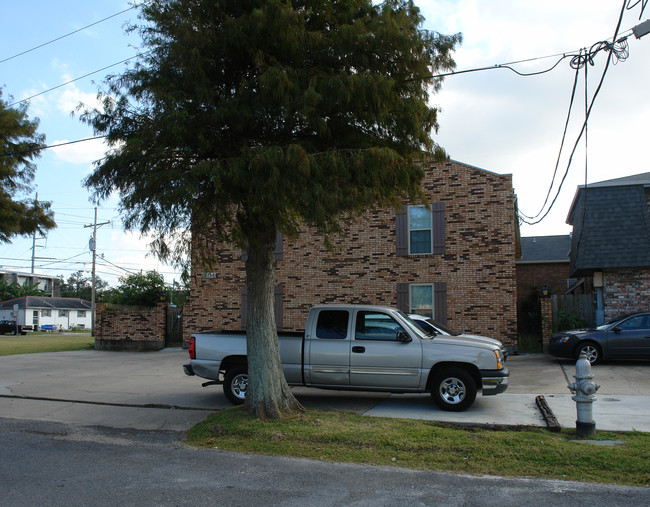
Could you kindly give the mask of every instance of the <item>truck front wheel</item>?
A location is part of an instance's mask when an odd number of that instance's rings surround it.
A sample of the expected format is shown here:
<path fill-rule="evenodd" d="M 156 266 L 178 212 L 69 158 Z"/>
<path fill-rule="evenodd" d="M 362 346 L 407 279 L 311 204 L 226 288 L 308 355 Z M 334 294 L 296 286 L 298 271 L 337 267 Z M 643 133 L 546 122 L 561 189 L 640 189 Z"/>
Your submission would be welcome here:
<path fill-rule="evenodd" d="M 228 368 L 224 376 L 224 382 L 223 387 L 226 398 L 234 405 L 240 405 L 244 403 L 248 386 L 248 375 L 246 366 L 239 365 Z"/>
<path fill-rule="evenodd" d="M 476 398 L 477 390 L 476 383 L 471 375 L 464 369 L 457 367 L 448 367 L 435 374 L 433 381 L 431 393 L 433 399 L 437 406 L 446 411 L 451 411 L 458 412 L 463 411 L 470 407 Z"/>

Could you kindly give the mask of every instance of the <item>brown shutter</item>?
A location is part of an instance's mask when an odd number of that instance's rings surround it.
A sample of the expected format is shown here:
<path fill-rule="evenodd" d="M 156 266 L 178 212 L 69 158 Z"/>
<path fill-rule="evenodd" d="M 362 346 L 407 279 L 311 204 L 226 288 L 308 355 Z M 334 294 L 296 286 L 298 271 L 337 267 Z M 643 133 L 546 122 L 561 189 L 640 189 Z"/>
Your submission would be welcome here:
<path fill-rule="evenodd" d="M 275 246 L 274 257 L 276 261 L 284 259 L 283 258 L 283 237 L 282 233 L 278 231 L 276 235 L 276 241 Z"/>
<path fill-rule="evenodd" d="M 406 313 L 410 313 L 409 296 L 409 283 L 397 283 L 397 309 L 398 309 Z"/>
<path fill-rule="evenodd" d="M 434 319 L 442 324 L 447 325 L 447 282 L 438 282 L 434 284 Z"/>
<path fill-rule="evenodd" d="M 244 330 L 246 329 L 247 317 L 247 287 L 245 284 L 241 289 L 241 329 Z"/>
<path fill-rule="evenodd" d="M 407 206 L 403 204 L 402 212 L 396 214 L 396 256 L 408 256 L 408 221 Z"/>
<path fill-rule="evenodd" d="M 274 299 L 274 309 L 276 324 L 277 329 L 283 329 L 283 287 L 284 286 L 280 285 L 275 286 Z"/>
<path fill-rule="evenodd" d="M 445 211 L 444 202 L 431 203 L 432 220 L 433 248 L 431 253 L 442 255 L 446 253 L 445 217 Z"/>

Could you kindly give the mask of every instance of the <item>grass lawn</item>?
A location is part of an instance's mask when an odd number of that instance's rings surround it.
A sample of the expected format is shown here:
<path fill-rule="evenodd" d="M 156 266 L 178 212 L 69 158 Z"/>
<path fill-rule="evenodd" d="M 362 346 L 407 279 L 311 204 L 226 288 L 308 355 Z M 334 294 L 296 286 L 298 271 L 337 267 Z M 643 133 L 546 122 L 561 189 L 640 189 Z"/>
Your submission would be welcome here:
<path fill-rule="evenodd" d="M 0 335 L 0 356 L 5 355 L 45 352 L 52 352 L 76 350 L 90 349 L 94 349 L 94 338 L 88 333 L 81 333 L 73 335 L 68 335 L 56 333 L 31 333 L 26 335 Z"/>
<path fill-rule="evenodd" d="M 579 438 L 573 429 L 554 434 L 543 428 L 525 427 L 468 427 L 428 421 L 380 418 L 347 413 L 311 410 L 279 421 L 262 421 L 249 415 L 239 406 L 214 414 L 190 430 L 186 442 L 193 446 L 259 454 L 298 457 L 335 462 L 345 462 L 479 475 L 548 478 L 650 487 L 650 469 L 647 464 L 650 453 L 650 433 L 610 433 L 597 431 L 589 440 Z M 597 445 L 591 441 L 604 442 L 608 445 Z"/>

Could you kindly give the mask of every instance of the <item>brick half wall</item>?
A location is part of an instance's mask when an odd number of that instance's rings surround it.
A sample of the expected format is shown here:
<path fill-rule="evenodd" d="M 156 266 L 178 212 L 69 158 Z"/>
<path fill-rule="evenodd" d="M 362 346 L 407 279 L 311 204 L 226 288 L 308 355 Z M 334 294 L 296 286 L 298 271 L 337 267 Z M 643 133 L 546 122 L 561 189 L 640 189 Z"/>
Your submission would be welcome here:
<path fill-rule="evenodd" d="M 154 307 L 140 307 L 105 304 L 100 304 L 97 308 L 95 331 L 95 350 L 126 350 L 139 351 L 160 350 L 165 347 L 166 304 L 160 304 Z"/>

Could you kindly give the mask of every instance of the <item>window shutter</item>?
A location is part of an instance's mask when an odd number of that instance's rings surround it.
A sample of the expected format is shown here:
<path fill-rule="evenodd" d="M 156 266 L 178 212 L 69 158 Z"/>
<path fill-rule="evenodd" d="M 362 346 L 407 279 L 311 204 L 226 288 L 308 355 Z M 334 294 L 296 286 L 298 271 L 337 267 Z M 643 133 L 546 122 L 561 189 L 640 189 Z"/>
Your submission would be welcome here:
<path fill-rule="evenodd" d="M 405 283 L 397 283 L 397 308 L 402 311 L 406 313 L 410 313 L 409 296 L 409 284 Z"/>
<path fill-rule="evenodd" d="M 432 253 L 435 254 L 441 255 L 446 253 L 445 217 L 445 211 L 444 202 L 431 203 L 432 219 L 433 249 Z"/>
<path fill-rule="evenodd" d="M 434 319 L 444 325 L 447 325 L 447 282 L 438 282 L 434 284 Z"/>
<path fill-rule="evenodd" d="M 245 284 L 241 289 L 241 329 L 244 330 L 246 329 L 247 317 L 247 287 Z"/>
<path fill-rule="evenodd" d="M 402 212 L 396 214 L 396 256 L 408 256 L 408 223 L 407 206 L 403 204 Z"/>
<path fill-rule="evenodd" d="M 283 237 L 282 233 L 278 231 L 276 235 L 276 241 L 275 246 L 274 257 L 276 261 L 284 259 L 283 258 Z"/>
<path fill-rule="evenodd" d="M 283 287 L 284 286 L 280 285 L 275 286 L 274 299 L 274 309 L 276 324 L 277 329 L 283 329 Z"/>

